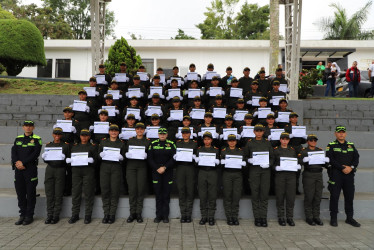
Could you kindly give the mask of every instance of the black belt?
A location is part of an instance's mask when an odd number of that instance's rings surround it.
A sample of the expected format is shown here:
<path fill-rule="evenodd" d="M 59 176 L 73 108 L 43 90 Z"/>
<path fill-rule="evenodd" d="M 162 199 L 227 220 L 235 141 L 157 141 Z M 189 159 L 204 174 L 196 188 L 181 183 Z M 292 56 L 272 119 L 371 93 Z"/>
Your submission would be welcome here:
<path fill-rule="evenodd" d="M 309 172 L 315 173 L 319 173 L 323 171 L 323 169 L 321 168 L 315 169 L 305 168 L 304 171 Z"/>
<path fill-rule="evenodd" d="M 199 169 L 207 171 L 214 170 L 218 169 L 216 167 L 204 166 L 199 166 Z"/>

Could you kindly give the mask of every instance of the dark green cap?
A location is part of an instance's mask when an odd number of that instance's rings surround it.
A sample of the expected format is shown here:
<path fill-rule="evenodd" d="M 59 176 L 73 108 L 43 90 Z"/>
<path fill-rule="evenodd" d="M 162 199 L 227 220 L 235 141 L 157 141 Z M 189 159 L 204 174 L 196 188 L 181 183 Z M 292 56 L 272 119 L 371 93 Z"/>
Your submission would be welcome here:
<path fill-rule="evenodd" d="M 151 115 L 151 119 L 160 119 L 160 116 L 157 114 L 155 113 Z"/>
<path fill-rule="evenodd" d="M 233 116 L 229 114 L 228 114 L 225 116 L 225 120 L 233 120 Z"/>
<path fill-rule="evenodd" d="M 204 117 L 213 117 L 213 114 L 210 112 L 206 112 L 204 115 Z"/>
<path fill-rule="evenodd" d="M 135 128 L 145 128 L 145 124 L 140 122 L 138 122 L 137 124 L 136 122 Z"/>
<path fill-rule="evenodd" d="M 114 124 L 111 124 L 109 128 L 109 130 L 114 130 L 119 131 L 119 129 L 118 125 Z"/>
<path fill-rule="evenodd" d="M 219 95 L 219 94 L 215 96 L 215 99 L 222 99 L 222 95 Z"/>
<path fill-rule="evenodd" d="M 87 129 L 82 129 L 80 133 L 80 135 L 90 135 L 90 131 Z"/>
<path fill-rule="evenodd" d="M 278 80 L 274 80 L 272 84 L 275 85 L 280 85 L 280 82 Z"/>
<path fill-rule="evenodd" d="M 317 136 L 314 134 L 310 134 L 307 136 L 307 140 L 312 140 L 313 139 L 318 140 Z"/>
<path fill-rule="evenodd" d="M 189 127 L 183 127 L 181 131 L 181 133 L 191 133 L 191 131 Z"/>
<path fill-rule="evenodd" d="M 188 115 L 187 115 L 183 117 L 183 120 L 187 119 L 191 121 L 192 118 Z"/>
<path fill-rule="evenodd" d="M 253 119 L 253 115 L 249 113 L 247 114 L 245 114 L 244 119 Z"/>
<path fill-rule="evenodd" d="M 213 81 L 214 80 L 219 80 L 218 76 L 213 76 L 211 80 Z"/>
<path fill-rule="evenodd" d="M 138 75 L 136 75 L 132 78 L 135 80 L 140 80 L 140 76 Z"/>
<path fill-rule="evenodd" d="M 101 109 L 99 113 L 99 115 L 103 114 L 108 116 L 108 111 L 104 109 Z"/>
<path fill-rule="evenodd" d="M 230 134 L 229 136 L 228 134 L 227 140 L 229 141 L 236 140 L 236 135 L 232 134 Z"/>
<path fill-rule="evenodd" d="M 135 119 L 135 115 L 133 114 L 128 114 L 126 118 L 127 119 Z"/>
<path fill-rule="evenodd" d="M 213 139 L 212 133 L 208 131 L 206 131 L 203 135 L 203 139 L 204 137 L 208 137 L 212 139 Z"/>
<path fill-rule="evenodd" d="M 254 130 L 260 130 L 265 131 L 265 129 L 264 125 L 260 124 L 256 124 L 254 127 Z"/>
<path fill-rule="evenodd" d="M 155 74 L 153 78 L 154 79 L 160 79 L 160 76 L 157 74 Z"/>
<path fill-rule="evenodd" d="M 105 99 L 113 99 L 113 95 L 111 94 L 106 94 Z"/>
<path fill-rule="evenodd" d="M 280 139 L 287 138 L 289 139 L 290 137 L 289 133 L 285 132 L 282 132 L 280 136 Z"/>
<path fill-rule="evenodd" d="M 64 108 L 63 111 L 64 112 L 68 112 L 66 111 L 70 112 L 74 112 L 72 108 L 68 106 Z"/>
<path fill-rule="evenodd" d="M 298 114 L 294 112 L 291 112 L 289 116 L 289 118 L 294 117 L 298 117 Z"/>
<path fill-rule="evenodd" d="M 231 81 L 231 83 L 235 82 L 239 82 L 237 78 L 234 77 Z"/>
<path fill-rule="evenodd" d="M 23 126 L 34 126 L 34 122 L 30 120 L 26 120 L 25 122 L 24 120 Z"/>
<path fill-rule="evenodd" d="M 259 100 L 259 102 L 264 101 L 266 101 L 267 103 L 267 98 L 265 97 L 261 97 Z"/>
<path fill-rule="evenodd" d="M 53 130 L 53 134 L 55 134 L 62 135 L 63 133 L 63 129 L 59 127 L 55 127 Z"/>
<path fill-rule="evenodd" d="M 179 96 L 175 96 L 172 98 L 172 102 L 180 102 L 180 97 Z"/>
<path fill-rule="evenodd" d="M 274 114 L 270 113 L 269 113 L 266 118 L 269 119 L 273 118 L 274 120 L 275 118 Z"/>
<path fill-rule="evenodd" d="M 152 96 L 152 98 L 160 98 L 160 97 L 159 93 L 154 93 Z"/>
<path fill-rule="evenodd" d="M 237 103 L 244 103 L 244 99 L 243 98 L 239 98 L 238 100 L 237 98 Z"/>

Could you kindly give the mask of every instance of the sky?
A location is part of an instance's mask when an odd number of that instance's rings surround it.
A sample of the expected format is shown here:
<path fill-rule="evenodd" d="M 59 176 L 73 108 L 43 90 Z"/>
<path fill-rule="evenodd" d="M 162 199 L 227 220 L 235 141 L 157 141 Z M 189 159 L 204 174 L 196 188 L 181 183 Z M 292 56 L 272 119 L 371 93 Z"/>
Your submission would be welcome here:
<path fill-rule="evenodd" d="M 117 38 L 124 37 L 129 40 L 131 32 L 138 37 L 140 36 L 144 39 L 169 39 L 177 34 L 178 28 L 184 30 L 186 34 L 200 39 L 201 34 L 199 29 L 195 25 L 203 22 L 205 18 L 204 13 L 211 4 L 211 0 L 138 0 L 134 1 L 124 0 L 114 0 L 108 5 L 108 9 L 114 11 L 117 22 L 115 29 L 115 34 Z M 355 12 L 366 4 L 368 0 L 329 0 L 304 0 L 302 7 L 302 23 L 301 40 L 319 40 L 323 38 L 323 34 L 319 29 L 318 24 L 322 17 L 333 16 L 333 9 L 328 5 L 332 3 L 338 3 L 347 10 L 348 16 Z M 284 36 L 284 6 L 280 5 L 280 33 Z M 369 15 L 369 19 L 363 27 L 365 29 L 374 29 L 374 15 Z M 269 0 L 247 0 L 248 3 L 256 3 L 262 6 L 269 3 Z M 23 0 L 23 4 L 35 3 L 40 4 L 41 0 Z M 238 9 L 246 1 L 244 0 L 239 0 Z M 374 3 L 370 9 L 370 13 L 374 13 Z"/>

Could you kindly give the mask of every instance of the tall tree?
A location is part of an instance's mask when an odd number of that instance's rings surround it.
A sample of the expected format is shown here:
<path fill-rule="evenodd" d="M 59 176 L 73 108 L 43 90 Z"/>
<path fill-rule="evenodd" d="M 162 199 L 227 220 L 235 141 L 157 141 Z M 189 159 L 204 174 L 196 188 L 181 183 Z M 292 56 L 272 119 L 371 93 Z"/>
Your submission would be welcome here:
<path fill-rule="evenodd" d="M 178 34 L 173 38 L 172 36 L 171 39 L 180 40 L 193 40 L 197 39 L 193 37 L 186 34 L 182 29 L 178 29 Z"/>
<path fill-rule="evenodd" d="M 322 31 L 325 32 L 324 39 L 329 40 L 365 40 L 374 38 L 374 30 L 366 31 L 362 30 L 362 26 L 367 20 L 370 8 L 372 5 L 372 1 L 370 0 L 360 9 L 356 12 L 349 18 L 345 10 L 342 6 L 337 3 L 335 3 L 328 5 L 334 9 L 334 17 L 327 17 L 320 19 L 319 26 Z"/>

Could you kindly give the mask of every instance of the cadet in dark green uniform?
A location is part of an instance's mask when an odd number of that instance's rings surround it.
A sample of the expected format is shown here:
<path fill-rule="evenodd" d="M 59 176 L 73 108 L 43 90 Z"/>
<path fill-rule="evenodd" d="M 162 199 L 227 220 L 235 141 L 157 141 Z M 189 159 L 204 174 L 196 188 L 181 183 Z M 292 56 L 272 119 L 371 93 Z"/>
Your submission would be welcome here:
<path fill-rule="evenodd" d="M 280 146 L 274 149 L 275 162 L 274 164 L 276 173 L 275 174 L 275 184 L 276 202 L 278 217 L 278 221 L 279 225 L 284 226 L 286 225 L 286 221 L 284 218 L 285 211 L 284 206 L 284 201 L 286 198 L 286 213 L 287 223 L 291 226 L 295 226 L 293 219 L 293 215 L 295 199 L 296 191 L 295 192 L 296 182 L 296 173 L 301 167 L 298 163 L 297 155 L 295 149 L 289 146 L 290 138 L 288 132 L 283 132 L 280 137 Z M 289 158 L 290 162 L 296 162 L 294 166 L 290 165 L 285 159 L 285 157 Z"/>
<path fill-rule="evenodd" d="M 127 157 L 126 176 L 128 185 L 129 197 L 130 211 L 130 215 L 127 220 L 128 224 L 135 220 L 139 223 L 143 222 L 142 213 L 144 197 L 147 189 L 147 154 L 148 148 L 150 144 L 150 140 L 146 138 L 144 134 L 145 130 L 145 126 L 144 123 L 137 123 L 135 126 L 136 136 L 129 139 L 126 145 L 126 159 Z M 142 154 L 133 155 L 132 150 L 137 147 L 137 153 L 140 150 L 144 150 L 144 153 Z"/>
<path fill-rule="evenodd" d="M 228 147 L 222 149 L 220 159 L 221 157 L 221 165 L 224 165 L 223 178 L 223 198 L 224 208 L 227 220 L 227 225 L 239 225 L 238 217 L 239 209 L 239 202 L 241 197 L 242 191 L 242 167 L 246 167 L 246 163 L 243 158 L 244 155 L 242 149 L 236 147 L 237 143 L 236 136 L 237 135 L 231 134 L 228 137 Z M 232 162 L 232 159 L 242 162 Z"/>
<path fill-rule="evenodd" d="M 95 182 L 95 162 L 97 158 L 97 147 L 93 144 L 89 142 L 90 138 L 90 133 L 88 129 L 82 129 L 80 134 L 80 138 L 81 142 L 72 146 L 71 153 L 71 158 L 67 158 L 66 162 L 72 165 L 72 216 L 68 222 L 72 224 L 79 220 L 79 215 L 81 203 L 82 195 L 82 190 L 85 198 L 85 218 L 84 223 L 87 224 L 91 223 L 91 218 L 93 207 L 94 202 Z M 88 153 L 88 158 L 86 158 L 86 164 L 79 163 L 75 163 L 73 158 L 75 153 Z"/>
<path fill-rule="evenodd" d="M 205 225 L 208 220 L 209 225 L 213 226 L 215 223 L 214 214 L 215 216 L 216 207 L 218 176 L 217 168 L 215 167 L 219 165 L 219 152 L 217 148 L 212 145 L 213 138 L 211 132 L 205 132 L 203 135 L 203 140 L 204 146 L 198 148 L 197 152 L 197 156 L 194 160 L 199 164 L 198 185 L 198 190 L 200 201 L 200 208 L 202 217 L 199 223 L 201 225 Z M 216 156 L 214 161 L 209 166 L 202 162 L 199 163 L 200 159 L 199 157 L 201 153 L 212 153 Z"/>
<path fill-rule="evenodd" d="M 120 193 L 121 182 L 122 172 L 122 161 L 124 160 L 125 148 L 125 143 L 118 138 L 119 132 L 119 128 L 116 124 L 112 124 L 109 128 L 109 138 L 102 140 L 99 146 L 99 152 L 101 160 L 100 171 L 100 181 L 102 201 L 103 203 L 104 217 L 102 223 L 106 224 L 107 223 L 112 224 L 115 220 L 115 216 L 118 204 Z M 110 151 L 118 150 L 115 155 L 111 154 Z"/>
<path fill-rule="evenodd" d="M 267 227 L 267 220 L 268 200 L 270 185 L 270 172 L 271 174 L 270 166 L 272 166 L 274 157 L 273 153 L 273 149 L 270 142 L 267 139 L 263 138 L 265 127 L 261 124 L 257 124 L 254 128 L 254 133 L 256 137 L 253 139 L 249 139 L 244 149 L 244 154 L 250 164 L 249 169 L 249 180 L 252 196 L 252 207 L 255 220 L 255 225 L 260 226 Z M 253 154 L 257 152 L 269 152 L 269 163 L 265 163 L 259 164 L 254 165 Z"/>
<path fill-rule="evenodd" d="M 176 167 L 177 165 L 176 173 L 177 185 L 179 197 L 179 203 L 181 215 L 180 223 L 189 223 L 192 221 L 191 217 L 192 213 L 194 198 L 195 179 L 196 173 L 196 169 L 192 157 L 190 160 L 192 161 L 179 161 L 176 154 L 173 159 L 176 160 Z M 183 127 L 181 131 L 183 139 L 176 142 L 177 151 L 185 149 L 193 149 L 193 155 L 196 155 L 197 146 L 197 142 L 190 139 L 191 132 L 189 127 Z"/>
<path fill-rule="evenodd" d="M 61 140 L 63 135 L 63 131 L 60 127 L 53 128 L 53 133 L 52 135 L 54 140 L 46 145 L 46 148 L 56 148 L 56 150 L 61 150 L 62 154 L 59 155 L 60 159 L 49 160 L 47 152 L 43 153 L 42 156 L 43 160 L 48 164 L 45 171 L 45 181 L 44 181 L 47 204 L 47 219 L 45 220 L 45 224 L 56 224 L 59 220 L 60 213 L 62 206 L 63 200 L 63 196 L 65 185 L 65 173 L 67 164 L 66 163 L 65 158 L 70 156 L 70 148 L 68 143 Z"/>
<path fill-rule="evenodd" d="M 316 151 L 323 152 L 324 150 L 316 146 L 318 138 L 315 134 L 310 134 L 307 138 L 307 142 L 308 146 L 305 148 L 303 148 L 298 156 L 303 163 L 304 168 L 302 182 L 303 182 L 304 196 L 304 209 L 305 213 L 306 221 L 309 225 L 324 225 L 320 218 L 320 205 L 322 196 L 323 186 L 323 179 L 322 172 L 324 167 L 327 167 L 329 160 L 328 156 L 325 159 L 325 164 L 309 164 L 310 158 L 308 152 L 314 152 Z"/>

